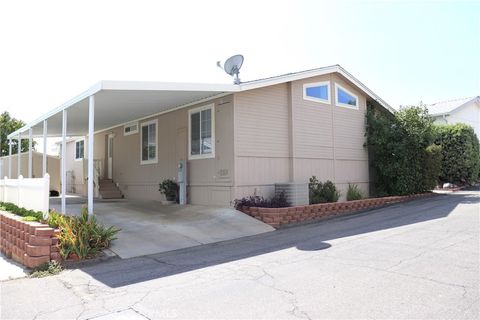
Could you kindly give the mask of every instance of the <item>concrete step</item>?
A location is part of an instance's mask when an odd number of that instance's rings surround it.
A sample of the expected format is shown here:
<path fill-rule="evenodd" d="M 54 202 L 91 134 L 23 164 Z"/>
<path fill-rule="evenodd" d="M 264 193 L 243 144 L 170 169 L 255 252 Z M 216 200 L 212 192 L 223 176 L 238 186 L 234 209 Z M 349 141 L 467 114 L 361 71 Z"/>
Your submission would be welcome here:
<path fill-rule="evenodd" d="M 118 188 L 116 184 L 110 179 L 104 179 L 99 181 L 99 191 L 101 198 L 106 199 L 119 199 L 124 198 L 123 194 L 121 192 Z"/>
<path fill-rule="evenodd" d="M 118 191 L 110 191 L 100 192 L 101 197 L 104 199 L 119 199 L 123 198 L 123 196 L 121 192 L 117 190 Z"/>
<path fill-rule="evenodd" d="M 100 185 L 99 189 L 102 190 L 118 190 L 117 186 L 113 185 L 109 185 L 105 186 L 106 185 Z"/>

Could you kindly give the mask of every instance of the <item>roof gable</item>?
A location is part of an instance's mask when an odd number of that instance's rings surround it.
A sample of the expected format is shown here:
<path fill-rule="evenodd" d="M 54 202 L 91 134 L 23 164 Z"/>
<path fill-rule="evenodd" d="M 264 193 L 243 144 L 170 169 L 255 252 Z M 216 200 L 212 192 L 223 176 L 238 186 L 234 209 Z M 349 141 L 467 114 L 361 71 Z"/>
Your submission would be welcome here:
<path fill-rule="evenodd" d="M 476 103 L 480 104 L 480 96 L 474 96 L 476 97 L 471 97 L 456 99 L 445 101 L 435 103 L 427 106 L 430 114 L 433 116 L 444 115 L 448 114 L 453 113 L 470 104 L 471 103 Z"/>

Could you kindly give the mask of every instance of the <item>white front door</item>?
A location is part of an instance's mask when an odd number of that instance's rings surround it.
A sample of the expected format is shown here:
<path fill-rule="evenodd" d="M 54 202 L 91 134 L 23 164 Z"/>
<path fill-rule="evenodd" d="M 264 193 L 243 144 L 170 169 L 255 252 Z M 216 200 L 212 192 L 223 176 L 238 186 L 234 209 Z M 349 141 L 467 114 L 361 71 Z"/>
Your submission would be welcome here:
<path fill-rule="evenodd" d="M 107 148 L 107 177 L 108 179 L 112 179 L 113 175 L 113 140 L 114 136 L 113 135 L 109 135 L 108 137 Z"/>

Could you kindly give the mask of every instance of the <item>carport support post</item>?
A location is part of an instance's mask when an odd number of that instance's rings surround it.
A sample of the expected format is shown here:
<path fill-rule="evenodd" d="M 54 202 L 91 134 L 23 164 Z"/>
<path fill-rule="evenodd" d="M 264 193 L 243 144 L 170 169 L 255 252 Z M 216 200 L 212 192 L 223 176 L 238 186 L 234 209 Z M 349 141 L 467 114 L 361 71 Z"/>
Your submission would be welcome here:
<path fill-rule="evenodd" d="M 9 148 L 9 163 L 8 176 L 10 180 L 12 176 L 12 140 L 10 139 L 8 140 Z"/>
<path fill-rule="evenodd" d="M 18 135 L 17 146 L 17 178 L 18 180 L 21 174 L 21 144 L 22 140 L 21 138 L 21 134 Z"/>
<path fill-rule="evenodd" d="M 47 131 L 48 129 L 47 124 L 48 126 L 47 120 L 44 120 L 43 123 L 43 147 L 42 166 L 42 177 L 45 177 L 45 175 L 47 172 Z"/>
<path fill-rule="evenodd" d="M 33 172 L 33 168 L 32 149 L 33 140 L 32 133 L 32 128 L 29 128 L 29 138 L 28 163 L 28 178 L 32 178 Z"/>
<path fill-rule="evenodd" d="M 89 98 L 89 111 L 88 126 L 89 124 L 88 131 L 88 181 L 87 179 L 88 185 L 88 214 L 93 214 L 93 206 L 94 184 L 94 172 L 93 168 L 94 160 L 94 120 L 95 98 L 93 94 Z"/>
<path fill-rule="evenodd" d="M 65 214 L 66 212 L 66 143 L 67 121 L 67 111 L 65 108 L 62 112 L 62 138 L 61 161 L 61 213 Z"/>

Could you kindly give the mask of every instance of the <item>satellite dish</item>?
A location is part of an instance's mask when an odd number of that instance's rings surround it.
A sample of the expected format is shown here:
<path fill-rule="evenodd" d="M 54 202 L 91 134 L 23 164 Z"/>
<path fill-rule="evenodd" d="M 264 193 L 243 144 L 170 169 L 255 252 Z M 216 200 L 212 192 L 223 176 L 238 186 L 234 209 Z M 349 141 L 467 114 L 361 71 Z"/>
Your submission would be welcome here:
<path fill-rule="evenodd" d="M 239 71 L 243 63 L 244 59 L 243 55 L 234 55 L 225 61 L 223 68 L 221 66 L 221 65 L 220 61 L 217 62 L 217 66 L 223 69 L 227 74 L 234 77 L 234 84 L 240 84 L 240 80 L 238 76 L 239 75 Z"/>

